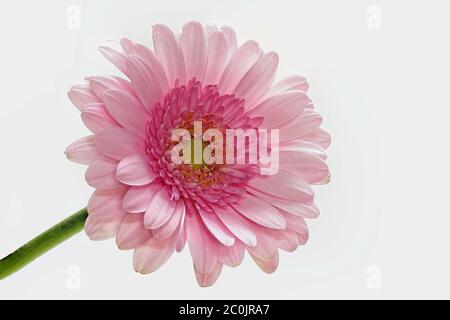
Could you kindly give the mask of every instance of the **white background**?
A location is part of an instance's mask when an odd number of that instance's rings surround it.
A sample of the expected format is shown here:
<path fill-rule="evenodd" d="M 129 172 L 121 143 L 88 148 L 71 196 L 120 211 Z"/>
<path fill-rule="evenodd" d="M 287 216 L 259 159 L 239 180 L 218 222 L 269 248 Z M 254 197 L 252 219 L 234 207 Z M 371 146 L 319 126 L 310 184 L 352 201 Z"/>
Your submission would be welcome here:
<path fill-rule="evenodd" d="M 0 298 L 135 298 L 149 299 L 192 298 L 222 299 L 405 298 L 449 298 L 450 270 L 449 149 L 450 6 L 448 1 L 364 0 L 342 1 L 263 1 L 259 0 L 217 1 L 67 0 L 39 1 L 9 0 L 0 4 L 0 156 L 0 256 L 6 255 L 31 238 L 86 204 L 92 190 L 84 183 L 84 167 L 66 161 L 63 151 L 69 143 L 88 133 L 66 95 L 67 89 L 88 75 L 116 73 L 114 69 L 97 51 L 98 46 L 125 36 L 150 45 L 150 25 L 161 22 L 180 31 L 181 24 L 194 19 L 205 23 L 228 24 L 235 28 L 240 41 L 251 39 L 258 40 L 266 51 L 276 50 L 281 58 L 279 75 L 302 74 L 310 80 L 312 98 L 325 119 L 324 126 L 332 135 L 333 143 L 329 151 L 329 163 L 332 173 L 332 184 L 316 188 L 317 200 L 323 215 L 310 223 L 311 237 L 309 243 L 294 253 L 282 254 L 279 270 L 271 276 L 263 274 L 249 258 L 237 269 L 226 268 L 215 287 L 203 290 L 196 285 L 189 253 L 176 254 L 163 268 L 151 275 L 141 276 L 132 271 L 131 252 L 118 251 L 113 241 L 91 242 L 83 233 L 60 246 L 18 273 L 0 283 Z M 77 4 L 81 9 L 80 30 L 67 28 L 67 7 Z M 370 8 L 371 4 L 380 9 L 380 29 L 372 29 Z"/>

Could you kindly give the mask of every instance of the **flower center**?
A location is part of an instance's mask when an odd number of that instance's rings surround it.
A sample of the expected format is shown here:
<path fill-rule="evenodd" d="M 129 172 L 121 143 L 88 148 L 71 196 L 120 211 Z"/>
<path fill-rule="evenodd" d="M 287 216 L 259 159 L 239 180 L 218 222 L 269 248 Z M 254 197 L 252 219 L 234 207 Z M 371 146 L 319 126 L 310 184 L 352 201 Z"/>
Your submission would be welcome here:
<path fill-rule="evenodd" d="M 173 198 L 177 199 L 181 197 L 192 200 L 194 204 L 206 209 L 212 203 L 224 206 L 236 201 L 245 189 L 245 184 L 255 174 L 254 165 L 239 165 L 211 162 L 212 157 L 217 158 L 215 152 L 224 152 L 225 148 L 218 151 L 211 147 L 215 137 L 205 141 L 204 135 L 212 129 L 223 135 L 225 142 L 226 130 L 230 128 L 248 128 L 257 123 L 244 110 L 244 100 L 236 98 L 232 95 L 220 95 L 217 86 L 208 85 L 204 87 L 194 79 L 185 86 L 176 87 L 167 94 L 163 102 L 155 105 L 147 126 L 147 153 L 149 157 L 149 162 L 154 171 L 159 173 L 163 182 L 169 187 Z M 184 132 L 183 139 L 173 139 L 175 130 Z M 173 161 L 174 152 L 184 160 L 180 163 Z M 205 154 L 210 151 L 209 156 Z"/>

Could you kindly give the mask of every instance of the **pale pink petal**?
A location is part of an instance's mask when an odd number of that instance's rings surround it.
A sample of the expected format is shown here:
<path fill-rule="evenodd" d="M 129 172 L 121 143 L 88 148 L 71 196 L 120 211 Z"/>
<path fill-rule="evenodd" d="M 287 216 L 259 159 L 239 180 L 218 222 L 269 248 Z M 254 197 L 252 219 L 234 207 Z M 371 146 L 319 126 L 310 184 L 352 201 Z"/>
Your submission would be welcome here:
<path fill-rule="evenodd" d="M 221 263 L 217 263 L 212 272 L 208 273 L 202 273 L 200 272 L 194 267 L 197 281 L 200 287 L 209 287 L 213 285 L 217 280 L 222 272 L 223 266 Z"/>
<path fill-rule="evenodd" d="M 186 74 L 184 56 L 178 41 L 172 31 L 167 27 L 163 25 L 153 25 L 153 39 L 155 51 L 158 58 L 165 70 L 170 87 L 175 85 L 176 80 L 178 80 L 180 84 L 185 84 L 186 80 Z"/>
<path fill-rule="evenodd" d="M 279 129 L 281 128 L 301 115 L 303 111 L 306 107 L 309 99 L 305 93 L 300 91 L 291 91 L 274 96 L 265 101 L 252 110 L 251 115 L 259 117 L 264 117 L 264 121 L 260 126 L 260 128 Z"/>
<path fill-rule="evenodd" d="M 165 239 L 171 236 L 179 227 L 183 220 L 185 213 L 185 207 L 183 201 L 179 201 L 178 200 L 174 211 L 171 218 L 170 218 L 168 222 L 159 228 L 157 229 L 152 230 L 152 232 L 153 236 L 157 239 Z"/>
<path fill-rule="evenodd" d="M 182 49 L 186 65 L 186 77 L 188 80 L 194 78 L 198 80 L 203 80 L 207 59 L 207 37 L 202 25 L 197 22 L 188 22 L 183 28 L 180 40 L 180 44 Z"/>
<path fill-rule="evenodd" d="M 134 186 L 142 186 L 150 183 L 156 179 L 159 175 L 155 174 L 149 165 L 149 159 L 147 155 L 141 154 L 132 154 L 127 156 L 121 160 L 117 167 L 116 176 L 117 180 L 127 185 Z"/>
<path fill-rule="evenodd" d="M 94 138 L 95 144 L 100 152 L 106 156 L 116 160 L 120 160 L 128 155 L 133 154 L 145 154 L 145 144 L 144 139 L 138 136 L 123 128 L 117 127 L 112 127 L 108 128 L 104 128 L 96 133 Z"/>
<path fill-rule="evenodd" d="M 276 240 L 272 233 L 266 231 L 269 231 L 264 228 L 257 225 L 253 225 L 254 231 L 257 235 L 257 245 L 253 247 L 246 247 L 247 251 L 253 255 L 261 259 L 266 260 L 272 260 L 276 256 L 278 252 L 278 248 Z"/>
<path fill-rule="evenodd" d="M 318 208 L 313 204 L 305 204 L 298 201 L 300 200 L 287 200 L 279 198 L 278 197 L 261 192 L 254 189 L 249 189 L 248 192 L 267 202 L 276 207 L 290 213 L 290 214 L 306 218 L 313 219 L 318 217 L 320 213 Z"/>
<path fill-rule="evenodd" d="M 163 96 L 162 88 L 158 78 L 154 71 L 147 66 L 141 59 L 136 56 L 130 56 L 127 61 L 126 65 L 127 71 L 132 83 L 135 88 L 140 101 L 144 107 L 147 111 L 151 110 L 155 105 L 158 102 L 162 100 Z"/>
<path fill-rule="evenodd" d="M 318 145 L 325 149 L 326 149 L 330 146 L 331 142 L 331 138 L 329 134 L 322 129 L 320 128 L 316 130 L 307 135 L 303 136 L 302 139 Z"/>
<path fill-rule="evenodd" d="M 270 176 L 256 176 L 247 183 L 248 186 L 259 191 L 282 199 L 299 201 L 305 203 L 312 201 L 314 197 L 314 192 L 308 183 L 299 176 L 291 172 L 283 170 L 279 170 L 277 174 Z"/>
<path fill-rule="evenodd" d="M 204 224 L 211 234 L 220 242 L 224 245 L 229 247 L 234 245 L 235 241 L 234 237 L 228 230 L 225 226 L 217 217 L 215 213 L 210 212 L 206 212 L 203 210 L 199 210 L 200 216 Z"/>
<path fill-rule="evenodd" d="M 88 85 L 76 85 L 72 87 L 71 87 L 68 93 L 68 96 L 71 101 L 80 111 L 84 111 L 87 107 L 88 105 L 98 103 L 100 102 L 96 96 L 93 93 L 91 89 Z"/>
<path fill-rule="evenodd" d="M 292 231 L 288 230 L 283 230 L 275 233 L 274 236 L 275 237 L 278 248 L 284 251 L 289 252 L 293 252 L 297 249 L 299 244 L 297 241 L 298 234 Z"/>
<path fill-rule="evenodd" d="M 94 142 L 94 136 L 89 136 L 80 139 L 74 142 L 67 147 L 65 151 L 66 157 L 70 160 L 77 163 L 84 164 L 88 165 L 98 158 L 102 156 Z"/>
<path fill-rule="evenodd" d="M 126 57 L 121 53 L 116 50 L 113 49 L 108 47 L 103 46 L 99 48 L 100 53 L 108 60 L 118 69 L 122 72 L 127 75 L 126 61 L 127 61 Z"/>
<path fill-rule="evenodd" d="M 279 149 L 280 152 L 291 151 L 303 153 L 319 158 L 323 160 L 326 160 L 327 156 L 326 151 L 320 146 L 304 140 L 296 139 L 298 140 L 292 140 L 288 142 L 282 143 Z"/>
<path fill-rule="evenodd" d="M 114 160 L 102 157 L 98 159 L 91 163 L 85 174 L 85 178 L 88 184 L 93 187 L 99 189 L 103 189 L 107 190 L 116 189 L 124 186 L 116 179 L 115 174 L 117 168 L 118 162 Z"/>
<path fill-rule="evenodd" d="M 121 223 L 126 214 L 125 213 L 121 213 L 110 217 L 112 218 L 107 220 L 101 219 L 97 219 L 93 216 L 89 215 L 86 221 L 85 232 L 91 240 L 98 241 L 106 240 L 115 237 Z"/>
<path fill-rule="evenodd" d="M 261 58 L 247 73 L 243 78 L 237 87 L 234 92 L 237 97 L 244 98 L 246 102 L 246 106 L 250 109 L 253 104 L 261 95 L 265 93 L 270 86 L 275 76 L 279 60 L 277 53 L 271 52 L 263 55 Z"/>
<path fill-rule="evenodd" d="M 257 242 L 255 234 L 250 226 L 250 222 L 243 217 L 231 207 L 227 209 L 223 209 L 219 207 L 214 208 L 214 209 L 217 216 L 222 222 L 238 239 L 244 243 L 249 246 L 255 246 Z"/>
<path fill-rule="evenodd" d="M 223 33 L 216 31 L 209 36 L 208 45 L 207 65 L 203 82 L 207 85 L 211 84 L 214 85 L 218 83 L 227 63 L 229 54 L 228 48 L 227 41 Z"/>
<path fill-rule="evenodd" d="M 132 95 L 124 91 L 118 90 L 109 90 L 104 93 L 104 99 L 106 108 L 111 116 L 122 126 L 132 132 L 144 138 L 146 137 L 146 128 L 148 121 L 149 115 L 147 114 L 139 100 Z"/>
<path fill-rule="evenodd" d="M 135 187 L 131 187 L 123 197 L 123 208 L 126 212 L 133 213 L 141 213 L 145 212 L 148 208 L 151 201 L 154 197 L 160 190 L 162 188 L 162 184 L 158 181 L 154 181 L 154 182 L 150 184 L 145 186 Z"/>
<path fill-rule="evenodd" d="M 81 114 L 81 118 L 88 129 L 95 133 L 104 128 L 109 127 L 120 126 L 110 115 L 106 109 L 103 103 L 94 103 L 96 104 L 91 104 L 87 106 Z"/>
<path fill-rule="evenodd" d="M 251 256 L 260 269 L 264 272 L 268 274 L 275 272 L 278 267 L 279 263 L 279 254 L 277 253 L 273 258 L 272 260 L 264 260 L 257 257 L 251 254 Z"/>
<path fill-rule="evenodd" d="M 202 273 L 211 273 L 216 266 L 218 257 L 218 242 L 208 231 L 198 216 L 198 213 L 186 215 L 186 226 L 187 240 L 192 258 L 193 258 L 195 269 Z"/>
<path fill-rule="evenodd" d="M 208 24 L 205 26 L 204 27 L 206 32 L 209 37 L 212 33 L 219 31 L 218 27 L 216 26 L 218 25 L 212 24 L 214 25 Z"/>
<path fill-rule="evenodd" d="M 160 268 L 171 256 L 175 249 L 176 242 L 178 238 L 178 234 L 176 231 L 170 238 L 163 240 L 159 240 L 152 238 L 135 249 L 133 259 L 133 263 L 135 271 L 139 273 L 146 274 L 153 272 Z"/>
<path fill-rule="evenodd" d="M 308 240 L 309 236 L 309 232 L 308 227 L 304 218 L 289 214 L 284 214 L 286 220 L 288 229 L 296 233 L 301 238 L 297 238 L 297 240 L 301 240 L 301 241 L 297 243 L 300 245 L 305 244 Z"/>
<path fill-rule="evenodd" d="M 172 199 L 168 191 L 164 188 L 157 193 L 151 201 L 149 206 L 145 214 L 144 219 L 144 224 L 147 229 L 155 229 L 159 228 L 169 221 L 170 217 L 171 218 L 176 206 L 176 201 Z"/>
<path fill-rule="evenodd" d="M 244 258 L 245 255 L 245 251 L 243 246 L 240 242 L 236 242 L 232 247 L 229 247 L 221 245 L 219 248 L 219 261 L 224 264 L 231 267 L 235 267 L 239 266 L 242 262 Z"/>
<path fill-rule="evenodd" d="M 270 88 L 265 94 L 258 99 L 259 103 L 271 97 L 272 96 L 276 95 L 292 90 L 299 90 L 304 92 L 308 92 L 309 85 L 305 77 L 295 75 L 293 76 L 289 76 L 284 78 L 280 81 L 272 86 Z"/>
<path fill-rule="evenodd" d="M 315 111 L 311 109 L 305 109 L 301 115 L 297 117 L 291 122 L 286 125 L 279 130 L 279 138 L 280 142 L 282 142 L 301 138 L 311 133 L 320 127 L 322 122 L 322 118 L 320 114 Z"/>
<path fill-rule="evenodd" d="M 266 202 L 248 193 L 243 195 L 238 203 L 232 204 L 233 208 L 243 215 L 249 219 L 262 226 L 273 229 L 285 229 L 286 226 L 284 218 L 278 211 L 278 210 Z"/>
<path fill-rule="evenodd" d="M 231 94 L 240 82 L 244 76 L 259 59 L 262 53 L 260 48 L 258 44 L 254 41 L 248 41 L 240 47 L 236 51 L 228 63 L 222 75 L 219 85 L 220 92 L 223 94 Z"/>
<path fill-rule="evenodd" d="M 127 188 L 119 188 L 121 189 L 109 190 L 96 190 L 91 197 L 88 203 L 87 207 L 89 214 L 96 219 L 103 219 L 107 220 L 116 215 L 123 213 L 124 211 L 122 207 L 122 199 Z"/>
<path fill-rule="evenodd" d="M 176 244 L 176 250 L 177 252 L 181 252 L 184 248 L 186 244 L 187 240 L 186 225 L 184 222 L 186 216 L 184 214 L 182 221 L 183 221 L 181 224 L 181 229 L 180 233 L 179 238 Z"/>
<path fill-rule="evenodd" d="M 116 243 L 120 250 L 127 250 L 134 249 L 148 240 L 149 240 L 152 235 L 150 231 L 145 228 L 143 222 L 143 213 L 129 213 L 125 215 L 125 216 L 119 227 L 116 237 Z"/>
<path fill-rule="evenodd" d="M 324 160 L 316 156 L 309 153 L 296 151 L 279 151 L 279 162 L 281 167 L 290 172 L 292 172 L 299 176 L 303 179 L 312 184 L 320 182 L 325 179 L 329 179 L 329 169 L 327 165 Z"/>
<path fill-rule="evenodd" d="M 136 44 L 127 39 L 122 39 L 121 43 L 124 50 L 128 50 L 128 54 L 132 54 L 136 55 L 152 70 L 156 77 L 159 81 L 161 88 L 164 93 L 169 91 L 169 87 L 166 74 L 164 69 L 160 62 L 153 52 L 148 48 L 140 44 Z"/>
<path fill-rule="evenodd" d="M 119 90 L 129 92 L 135 92 L 130 82 L 126 80 L 119 77 L 111 76 L 107 77 L 103 76 L 94 76 L 88 78 L 90 87 L 96 96 L 102 101 L 104 101 L 104 93 L 110 90 Z"/>
<path fill-rule="evenodd" d="M 227 40 L 227 44 L 231 54 L 237 49 L 237 39 L 235 31 L 232 28 L 228 26 L 223 26 L 221 29 L 221 30 L 225 36 L 226 40 Z"/>

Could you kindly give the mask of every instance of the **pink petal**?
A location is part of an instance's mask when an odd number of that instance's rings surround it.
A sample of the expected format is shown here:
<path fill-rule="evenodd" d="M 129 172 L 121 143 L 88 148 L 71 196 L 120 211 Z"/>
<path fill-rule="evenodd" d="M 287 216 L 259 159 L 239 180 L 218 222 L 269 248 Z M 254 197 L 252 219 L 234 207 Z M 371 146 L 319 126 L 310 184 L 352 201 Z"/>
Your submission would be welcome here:
<path fill-rule="evenodd" d="M 85 178 L 88 184 L 93 187 L 99 189 L 106 189 L 104 190 L 116 189 L 124 186 L 116 179 L 115 174 L 117 168 L 118 162 L 114 160 L 108 159 L 103 157 L 96 160 L 90 165 L 85 174 Z"/>
<path fill-rule="evenodd" d="M 305 109 L 301 115 L 285 126 L 280 129 L 279 134 L 280 134 L 279 138 L 280 142 L 282 142 L 301 138 L 319 128 L 322 122 L 322 118 L 320 114 L 315 111 L 311 109 Z"/>
<path fill-rule="evenodd" d="M 297 235 L 301 236 L 302 240 L 299 244 L 303 244 L 306 243 L 309 237 L 309 230 L 304 218 L 295 216 L 290 214 L 284 214 L 287 224 L 288 230 L 294 231 Z"/>
<path fill-rule="evenodd" d="M 85 232 L 91 240 L 97 241 L 106 240 L 115 237 L 118 230 L 121 222 L 126 215 L 125 213 L 121 213 L 110 217 L 112 218 L 108 220 L 101 219 L 97 219 L 93 216 L 89 215 L 86 221 Z"/>
<path fill-rule="evenodd" d="M 327 165 L 323 159 L 314 155 L 305 152 L 293 151 L 280 151 L 279 156 L 279 162 L 281 167 L 289 171 L 294 173 L 311 184 L 319 182 L 329 178 L 329 169 Z"/>
<path fill-rule="evenodd" d="M 143 213 L 126 214 L 123 220 L 120 225 L 119 229 L 116 236 L 116 243 L 120 250 L 128 250 L 133 249 L 137 247 L 147 241 L 151 236 L 151 232 L 144 227 L 143 220 Z"/>
<path fill-rule="evenodd" d="M 177 252 L 181 252 L 184 248 L 187 240 L 186 227 L 184 220 L 186 216 L 185 214 L 184 216 L 181 223 L 181 228 L 179 238 L 176 245 L 176 250 Z"/>
<path fill-rule="evenodd" d="M 214 213 L 204 212 L 203 210 L 199 210 L 200 216 L 202 220 L 206 227 L 213 236 L 220 242 L 224 245 L 229 247 L 234 245 L 235 241 L 234 237 L 227 229 L 224 225 L 217 217 Z"/>
<path fill-rule="evenodd" d="M 140 100 L 147 111 L 151 110 L 155 105 L 159 101 L 163 98 L 163 94 L 161 86 L 159 80 L 153 70 L 148 67 L 143 61 L 136 56 L 130 56 L 126 64 L 128 74 Z"/>
<path fill-rule="evenodd" d="M 309 86 L 307 81 L 305 77 L 295 75 L 286 77 L 277 83 L 272 86 L 266 93 L 258 99 L 259 103 L 271 97 L 272 96 L 277 95 L 283 93 L 287 91 L 295 90 L 299 90 L 304 92 L 308 92 Z"/>
<path fill-rule="evenodd" d="M 203 273 L 199 272 L 194 266 L 197 281 L 200 287 L 209 287 L 213 285 L 217 280 L 222 272 L 223 266 L 221 263 L 217 263 L 212 272 L 208 273 Z"/>
<path fill-rule="evenodd" d="M 279 254 L 277 253 L 273 258 L 272 260 L 263 260 L 251 254 L 251 256 L 255 262 L 262 271 L 268 274 L 275 272 L 278 267 L 279 263 Z"/>
<path fill-rule="evenodd" d="M 159 228 L 169 221 L 170 217 L 171 218 L 176 206 L 176 201 L 172 199 L 168 191 L 164 188 L 157 193 L 151 201 L 149 206 L 145 214 L 144 219 L 144 224 L 147 229 L 155 229 Z"/>
<path fill-rule="evenodd" d="M 88 105 L 97 103 L 101 102 L 95 96 L 92 91 L 88 85 L 78 85 L 71 87 L 68 93 L 68 96 L 71 101 L 80 111 L 84 111 L 87 107 Z"/>
<path fill-rule="evenodd" d="M 224 264 L 231 267 L 235 267 L 239 266 L 242 262 L 244 258 L 245 252 L 243 245 L 239 242 L 236 242 L 233 246 L 229 247 L 221 245 L 219 248 L 219 261 Z"/>
<path fill-rule="evenodd" d="M 218 25 L 214 25 L 208 24 L 204 27 L 207 34 L 209 36 L 213 33 L 219 31 L 218 27 L 216 26 Z"/>
<path fill-rule="evenodd" d="M 145 154 L 145 144 L 143 138 L 136 135 L 123 128 L 117 127 L 111 127 L 109 128 L 105 128 L 101 130 L 96 133 L 94 138 L 95 144 L 100 152 L 106 156 L 119 161 L 128 155 L 133 154 Z"/>
<path fill-rule="evenodd" d="M 186 228 L 187 240 L 192 258 L 193 258 L 195 269 L 202 273 L 211 273 L 216 266 L 218 257 L 218 242 L 209 232 L 200 220 L 197 213 L 186 215 Z"/>
<path fill-rule="evenodd" d="M 309 184 L 300 177 L 293 173 L 280 169 L 276 175 L 268 176 L 256 176 L 249 181 L 247 185 L 256 190 L 282 199 L 290 200 L 294 200 L 305 203 L 312 201 L 314 197 L 314 193 Z"/>
<path fill-rule="evenodd" d="M 238 239 L 244 243 L 249 246 L 255 246 L 257 242 L 255 234 L 250 226 L 250 222 L 248 221 L 232 208 L 227 209 L 223 209 L 219 207 L 214 208 L 214 209 L 217 216 L 222 222 Z"/>
<path fill-rule="evenodd" d="M 126 42 L 131 47 L 127 49 L 129 50 L 129 54 L 133 54 L 138 56 L 153 72 L 159 81 L 161 88 L 163 92 L 168 92 L 170 88 L 169 87 L 166 74 L 164 69 L 158 59 L 152 51 L 144 45 L 132 43 L 129 39 L 122 39 L 121 43 L 124 48 Z"/>
<path fill-rule="evenodd" d="M 131 132 L 144 138 L 146 137 L 146 128 L 149 117 L 139 100 L 132 95 L 124 91 L 118 90 L 109 90 L 104 93 L 105 106 L 109 113 L 118 123 Z"/>
<path fill-rule="evenodd" d="M 308 141 L 312 143 L 314 143 L 320 146 L 325 149 L 326 149 L 330 146 L 331 142 L 331 138 L 329 134 L 322 129 L 318 128 L 320 129 L 318 129 L 303 137 L 302 138 L 303 140 Z"/>
<path fill-rule="evenodd" d="M 277 246 L 282 250 L 288 252 L 294 252 L 298 247 L 297 236 L 298 236 L 295 232 L 288 230 L 282 230 L 284 231 L 279 231 L 274 234 L 274 235 L 276 239 Z"/>
<path fill-rule="evenodd" d="M 127 75 L 126 62 L 127 60 L 125 56 L 121 53 L 111 48 L 103 46 L 99 48 L 100 53 L 108 60 L 118 69 L 122 72 Z"/>
<path fill-rule="evenodd" d="M 283 143 L 279 148 L 279 151 L 283 152 L 286 151 L 291 151 L 303 153 L 319 158 L 323 160 L 326 160 L 327 156 L 326 152 L 323 148 L 318 145 L 314 144 L 313 143 L 301 140 L 297 139 L 299 140 L 292 140 L 288 142 Z"/>
<path fill-rule="evenodd" d="M 272 260 L 278 252 L 278 248 L 276 239 L 270 231 L 274 231 L 274 230 L 269 230 L 263 227 L 257 225 L 253 225 L 254 231 L 257 235 L 257 245 L 253 247 L 246 247 L 247 251 L 253 255 L 261 259 L 266 260 Z M 276 231 L 280 230 L 275 230 Z"/>
<path fill-rule="evenodd" d="M 240 201 L 231 206 L 243 215 L 249 219 L 262 226 L 273 229 L 285 229 L 286 225 L 285 221 L 283 217 L 278 211 L 278 210 L 263 200 L 259 199 L 252 195 L 247 193 L 241 196 Z"/>
<path fill-rule="evenodd" d="M 149 239 L 149 240 L 135 249 L 133 259 L 133 263 L 135 271 L 139 273 L 146 274 L 153 272 L 160 268 L 171 256 L 175 249 L 176 242 L 178 238 L 178 233 L 174 233 L 174 235 L 167 239 L 163 240 L 158 240 L 154 238 Z"/>
<path fill-rule="evenodd" d="M 208 42 L 208 49 L 207 64 L 204 78 L 203 82 L 207 85 L 211 84 L 212 85 L 218 84 L 226 65 L 229 55 L 227 42 L 225 37 L 222 32 L 215 32 L 210 35 Z"/>
<path fill-rule="evenodd" d="M 89 165 L 91 163 L 96 159 L 102 156 L 98 150 L 94 142 L 94 136 L 89 136 L 80 139 L 74 142 L 67 147 L 65 151 L 66 157 L 70 160 L 77 163 Z"/>
<path fill-rule="evenodd" d="M 117 77 L 111 76 L 107 77 L 101 76 L 88 77 L 90 87 L 91 86 L 92 90 L 99 100 L 104 101 L 104 93 L 109 90 L 119 90 L 128 92 L 132 92 L 133 89 L 131 83 L 124 79 Z"/>
<path fill-rule="evenodd" d="M 109 190 L 96 190 L 91 197 L 88 203 L 87 208 L 90 216 L 94 217 L 96 219 L 103 219 L 107 220 L 114 216 L 124 213 L 122 206 L 122 199 L 126 189 L 120 188 L 121 189 Z"/>
<path fill-rule="evenodd" d="M 174 211 L 172 216 L 167 223 L 160 227 L 160 228 L 152 230 L 152 232 L 153 236 L 157 239 L 165 239 L 171 236 L 179 227 L 182 222 L 183 218 L 185 214 L 185 207 L 183 201 L 179 201 L 178 200 Z"/>
<path fill-rule="evenodd" d="M 221 29 L 222 33 L 224 34 L 227 41 L 227 44 L 230 51 L 230 53 L 234 53 L 236 51 L 237 47 L 237 39 L 235 31 L 230 27 L 228 26 L 223 26 Z"/>
<path fill-rule="evenodd" d="M 261 128 L 271 128 L 278 129 L 291 122 L 297 117 L 301 115 L 308 103 L 309 99 L 305 93 L 300 91 L 290 91 L 288 92 L 274 96 L 265 101 L 252 110 L 251 114 L 254 116 L 264 117 L 264 121 L 260 127 Z"/>
<path fill-rule="evenodd" d="M 246 101 L 246 106 L 251 108 L 252 104 L 263 94 L 265 93 L 270 86 L 275 76 L 277 70 L 279 59 L 277 53 L 271 52 L 263 55 L 261 58 L 247 73 L 237 87 L 234 92 L 237 97 L 244 98 Z"/>
<path fill-rule="evenodd" d="M 169 83 L 169 88 L 175 85 L 177 79 L 181 85 L 185 84 L 186 80 L 185 60 L 184 59 L 183 53 L 177 39 L 171 30 L 167 27 L 163 25 L 153 25 L 153 39 L 155 52 L 159 60 L 166 71 L 167 79 Z"/>
<path fill-rule="evenodd" d="M 119 126 L 119 124 L 110 116 L 103 103 L 98 103 L 94 104 L 89 104 L 84 110 L 81 115 L 83 122 L 88 129 L 95 133 L 104 128 L 108 127 Z"/>
<path fill-rule="evenodd" d="M 260 48 L 258 44 L 254 41 L 248 41 L 240 47 L 236 51 L 228 63 L 222 75 L 219 85 L 220 92 L 223 94 L 229 94 L 233 93 L 235 89 L 244 76 L 250 69 L 259 59 L 262 53 Z"/>
<path fill-rule="evenodd" d="M 145 212 L 148 208 L 152 199 L 153 199 L 155 195 L 159 192 L 162 187 L 160 183 L 156 181 L 148 185 L 137 187 L 131 187 L 128 191 L 123 198 L 123 208 L 126 212 L 133 213 L 141 213 Z"/>
<path fill-rule="evenodd" d="M 183 28 L 180 40 L 180 44 L 182 49 L 186 65 L 186 77 L 188 80 L 194 78 L 201 81 L 205 71 L 207 55 L 207 40 L 205 32 L 202 25 L 197 22 L 188 22 Z"/>
<path fill-rule="evenodd" d="M 305 218 L 311 218 L 309 219 L 317 218 L 320 214 L 318 209 L 315 205 L 311 204 L 307 204 L 301 203 L 297 200 L 289 200 L 281 199 L 275 196 L 270 195 L 253 189 L 249 189 L 248 192 L 269 203 L 274 206 L 287 212 L 293 215 Z"/>
<path fill-rule="evenodd" d="M 147 155 L 139 154 L 133 154 L 129 155 L 122 159 L 117 167 L 116 176 L 117 180 L 127 185 L 134 186 L 142 186 L 150 183 L 156 179 L 159 176 L 153 172 L 149 165 L 149 159 Z"/>

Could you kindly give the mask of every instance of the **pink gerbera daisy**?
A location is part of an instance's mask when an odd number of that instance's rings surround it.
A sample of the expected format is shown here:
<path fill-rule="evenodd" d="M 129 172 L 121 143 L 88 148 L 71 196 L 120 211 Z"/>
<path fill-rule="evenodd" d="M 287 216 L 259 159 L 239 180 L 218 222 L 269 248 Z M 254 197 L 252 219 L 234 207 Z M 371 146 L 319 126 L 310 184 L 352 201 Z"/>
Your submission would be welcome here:
<path fill-rule="evenodd" d="M 92 240 L 102 240 L 115 237 L 119 249 L 134 250 L 134 270 L 144 274 L 153 272 L 163 265 L 175 251 L 181 251 L 187 242 L 192 256 L 197 281 L 202 286 L 210 286 L 218 279 L 224 265 L 235 267 L 240 265 L 246 250 L 264 272 L 273 273 L 278 265 L 278 250 L 293 251 L 308 240 L 308 230 L 304 219 L 318 217 L 319 211 L 313 202 L 314 195 L 311 185 L 328 182 L 329 176 L 325 152 L 330 143 L 330 136 L 320 128 L 322 120 L 307 95 L 308 85 L 304 77 L 292 76 L 273 84 L 278 64 L 278 56 L 275 52 L 264 53 L 255 41 L 248 41 L 238 46 L 235 33 L 230 27 L 203 27 L 199 22 L 190 22 L 184 26 L 179 36 L 163 25 L 153 25 L 153 50 L 127 39 L 120 40 L 120 49 L 101 47 L 100 52 L 128 78 L 95 76 L 87 78 L 87 83 L 72 87 L 68 96 L 80 111 L 83 123 L 94 133 L 71 144 L 65 151 L 69 159 L 89 166 L 86 173 L 86 182 L 96 189 L 89 202 L 85 231 Z M 230 128 L 279 129 L 279 171 L 274 175 L 260 175 L 259 164 L 174 164 L 170 156 L 173 145 L 170 140 L 173 130 L 181 128 L 191 132 L 195 121 L 202 121 L 203 129 L 214 128 L 224 131 Z"/>

